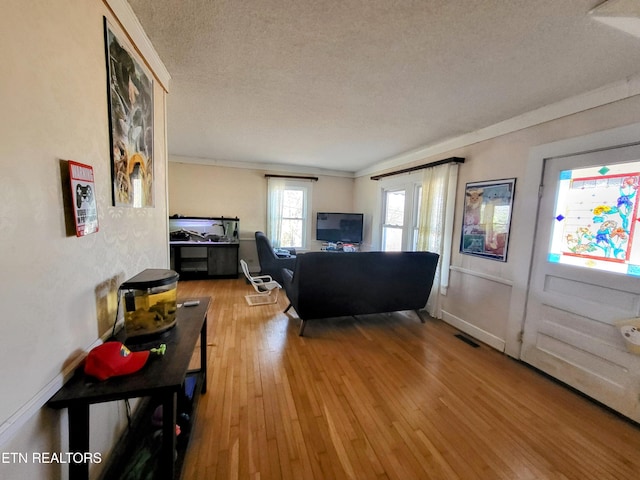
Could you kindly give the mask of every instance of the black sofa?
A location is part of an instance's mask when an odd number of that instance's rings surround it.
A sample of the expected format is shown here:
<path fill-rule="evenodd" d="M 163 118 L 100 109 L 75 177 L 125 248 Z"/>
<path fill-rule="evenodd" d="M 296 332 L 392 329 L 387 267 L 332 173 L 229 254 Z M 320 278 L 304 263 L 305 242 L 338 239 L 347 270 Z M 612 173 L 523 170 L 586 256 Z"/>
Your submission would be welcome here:
<path fill-rule="evenodd" d="M 283 280 L 282 275 L 282 269 L 294 269 L 296 264 L 296 256 L 294 252 L 285 257 L 281 257 L 276 254 L 268 237 L 262 231 L 255 231 L 255 237 L 256 245 L 261 275 L 269 275 L 277 282 L 282 285 Z M 283 249 L 290 253 L 290 249 Z"/>
<path fill-rule="evenodd" d="M 301 320 L 299 334 L 303 335 L 307 320 L 364 314 L 381 313 L 415 309 L 416 313 L 426 305 L 433 283 L 439 255 L 431 252 L 363 252 L 341 253 L 312 252 L 298 255 L 294 271 L 283 269 L 283 285 L 290 302 L 285 312 L 293 306 Z"/>

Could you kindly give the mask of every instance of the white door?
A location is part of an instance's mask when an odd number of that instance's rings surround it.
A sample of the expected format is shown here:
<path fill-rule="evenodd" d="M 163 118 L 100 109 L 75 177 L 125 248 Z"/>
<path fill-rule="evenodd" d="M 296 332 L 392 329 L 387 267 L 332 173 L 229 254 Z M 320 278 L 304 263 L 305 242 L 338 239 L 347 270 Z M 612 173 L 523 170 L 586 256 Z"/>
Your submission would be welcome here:
<path fill-rule="evenodd" d="M 395 190 L 385 190 L 383 198 L 383 214 L 382 237 L 382 251 L 400 251 L 404 249 L 404 241 L 403 237 L 405 221 L 405 216 L 406 193 L 405 189 L 399 189 Z"/>
<path fill-rule="evenodd" d="M 640 146 L 609 149 L 593 153 L 547 159 L 545 163 L 523 337 L 521 359 L 636 421 L 640 421 L 640 355 L 630 353 L 615 322 L 640 316 L 640 213 L 638 209 L 640 173 Z"/>
<path fill-rule="evenodd" d="M 417 181 L 411 182 L 407 181 L 403 185 L 384 188 L 382 192 L 383 201 L 382 210 L 382 238 L 381 245 L 383 251 L 415 251 L 417 242 L 418 226 L 418 214 L 420 207 L 422 187 Z"/>

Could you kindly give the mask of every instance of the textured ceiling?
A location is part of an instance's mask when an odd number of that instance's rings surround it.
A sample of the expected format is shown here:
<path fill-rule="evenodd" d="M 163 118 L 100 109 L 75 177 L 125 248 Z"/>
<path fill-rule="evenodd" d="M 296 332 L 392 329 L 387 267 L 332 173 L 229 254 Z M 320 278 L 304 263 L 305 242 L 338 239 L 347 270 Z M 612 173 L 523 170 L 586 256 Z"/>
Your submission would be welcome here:
<path fill-rule="evenodd" d="M 171 75 L 168 103 L 168 142 L 170 154 L 205 159 L 308 166 L 354 172 L 409 151 L 496 124 L 504 120 L 629 77 L 640 71 L 640 40 L 596 21 L 587 14 L 600 0 L 202 0 L 128 0 Z"/>

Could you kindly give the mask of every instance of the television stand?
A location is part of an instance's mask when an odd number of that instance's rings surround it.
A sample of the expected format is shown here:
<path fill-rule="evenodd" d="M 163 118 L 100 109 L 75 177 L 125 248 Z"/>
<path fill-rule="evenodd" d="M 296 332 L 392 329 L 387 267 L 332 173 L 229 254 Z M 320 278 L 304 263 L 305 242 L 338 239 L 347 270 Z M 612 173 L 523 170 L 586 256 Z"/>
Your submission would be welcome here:
<path fill-rule="evenodd" d="M 342 253 L 347 252 L 360 252 L 360 244 L 356 243 L 349 243 L 335 242 L 337 243 L 329 242 L 323 242 L 321 247 L 321 251 L 332 252 L 338 252 Z"/>

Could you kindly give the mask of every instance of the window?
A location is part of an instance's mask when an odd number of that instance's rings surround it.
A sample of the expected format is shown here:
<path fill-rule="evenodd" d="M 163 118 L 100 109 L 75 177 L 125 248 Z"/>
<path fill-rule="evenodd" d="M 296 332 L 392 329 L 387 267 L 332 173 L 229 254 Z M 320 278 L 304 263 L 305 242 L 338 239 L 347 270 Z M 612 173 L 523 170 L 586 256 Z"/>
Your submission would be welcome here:
<path fill-rule="evenodd" d="M 299 247 L 303 246 L 305 215 L 305 207 L 306 203 L 305 194 L 305 189 L 301 188 L 285 188 L 283 195 L 281 221 L 281 228 L 279 242 L 280 245 L 286 247 Z"/>
<path fill-rule="evenodd" d="M 271 176 L 268 180 L 268 205 L 267 234 L 273 246 L 281 248 L 289 248 L 306 249 L 309 237 L 310 221 L 310 208 L 311 181 L 285 179 Z"/>
<path fill-rule="evenodd" d="M 420 226 L 420 211 L 422 199 L 422 185 L 417 185 L 414 190 L 414 198 L 412 224 L 413 224 L 412 237 L 412 246 L 411 250 L 416 252 L 418 244 L 418 238 Z"/>
<path fill-rule="evenodd" d="M 390 185 L 383 189 L 382 222 L 382 251 L 415 251 L 417 243 L 419 210 L 421 195 L 421 187 L 419 183 L 410 181 L 401 185 Z"/>
<path fill-rule="evenodd" d="M 402 241 L 404 220 L 405 208 L 405 190 L 397 191 L 386 191 L 384 198 L 385 199 L 382 241 L 384 251 L 398 251 L 402 250 Z"/>
<path fill-rule="evenodd" d="M 585 267 L 636 276 L 640 276 L 640 250 L 635 231 L 638 216 L 637 193 L 640 183 L 640 161 L 627 163 L 602 165 L 561 171 L 558 178 L 555 214 L 553 223 L 551 244 L 548 256 L 548 262 Z"/>

